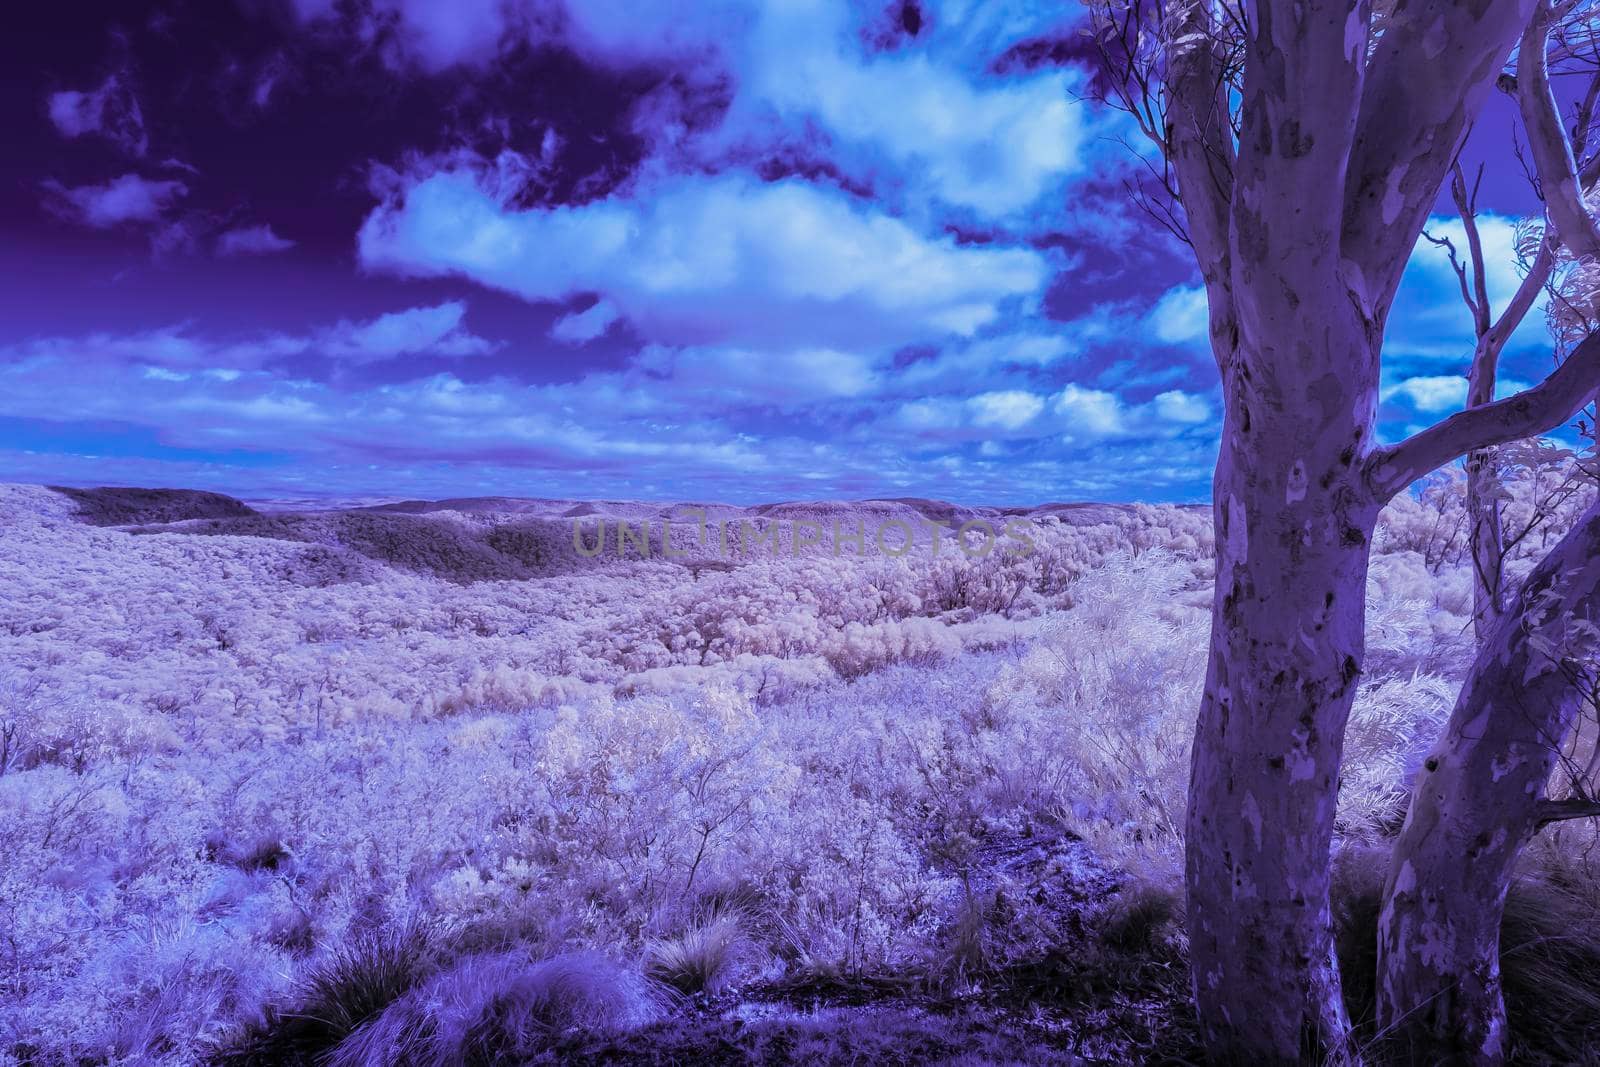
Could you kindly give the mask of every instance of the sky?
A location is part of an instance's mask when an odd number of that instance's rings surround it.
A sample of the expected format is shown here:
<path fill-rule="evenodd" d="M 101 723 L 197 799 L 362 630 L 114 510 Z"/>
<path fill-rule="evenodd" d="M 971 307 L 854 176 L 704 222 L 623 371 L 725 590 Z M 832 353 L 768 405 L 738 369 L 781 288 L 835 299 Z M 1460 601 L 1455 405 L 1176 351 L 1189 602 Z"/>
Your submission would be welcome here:
<path fill-rule="evenodd" d="M 1129 123 L 1089 101 L 1077 5 L 1006 0 L 634 0 L 106 0 L 19 8 L 0 51 L 0 481 L 201 487 L 251 498 L 498 495 L 729 501 L 917 496 L 996 505 L 1071 500 L 1206 501 L 1221 409 L 1191 253 L 1132 201 L 1127 190 L 1145 161 Z M 1390 322 L 1380 432 L 1394 440 L 1460 407 L 1472 327 L 1444 252 L 1419 241 Z M 1513 109 L 1497 98 L 1477 124 L 1466 158 L 1488 162 L 1482 199 L 1493 296 L 1501 305 L 1517 283 L 1513 231 L 1538 206 L 1512 154 Z M 1512 389 L 1549 367 L 1550 344 L 1537 311 L 1509 345 L 1502 372 Z M 1462 232 L 1442 207 L 1433 232 Z"/>

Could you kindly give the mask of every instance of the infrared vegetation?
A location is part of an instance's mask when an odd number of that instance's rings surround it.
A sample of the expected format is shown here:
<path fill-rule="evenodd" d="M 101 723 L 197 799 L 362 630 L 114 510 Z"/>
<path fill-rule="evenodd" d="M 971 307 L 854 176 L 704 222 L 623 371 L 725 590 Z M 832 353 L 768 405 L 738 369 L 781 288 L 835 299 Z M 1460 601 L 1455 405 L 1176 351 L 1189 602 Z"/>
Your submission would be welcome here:
<path fill-rule="evenodd" d="M 1203 684 L 1214 553 L 1209 508 L 1099 505 L 972 509 L 923 499 L 733 507 L 493 498 L 313 510 L 182 491 L 60 489 L 0 486 L 0 1064 L 446 1064 L 502 1062 L 1186 1062 L 1198 1058 L 1182 917 L 1182 849 L 1190 738 Z M 1389 840 L 1400 830 L 1410 782 L 1449 713 L 1474 651 L 1466 518 L 1459 471 L 1394 500 L 1378 525 L 1369 583 L 1366 649 L 1340 783 L 1334 909 L 1352 1019 L 1372 1038 L 1372 957 Z M 1580 1062 L 1600 1048 L 1600 839 L 1587 821 L 1546 829 L 1526 854 L 1506 912 L 1502 949 L 1515 1052 L 1523 1062 Z M 1542 474 L 1511 480 L 1512 577 L 1524 575 L 1593 496 L 1582 476 L 1555 495 Z M 999 535 L 988 551 L 964 550 L 954 531 L 975 522 Z M 701 537 L 688 513 L 756 537 Z M 867 534 L 834 552 L 839 527 Z"/>

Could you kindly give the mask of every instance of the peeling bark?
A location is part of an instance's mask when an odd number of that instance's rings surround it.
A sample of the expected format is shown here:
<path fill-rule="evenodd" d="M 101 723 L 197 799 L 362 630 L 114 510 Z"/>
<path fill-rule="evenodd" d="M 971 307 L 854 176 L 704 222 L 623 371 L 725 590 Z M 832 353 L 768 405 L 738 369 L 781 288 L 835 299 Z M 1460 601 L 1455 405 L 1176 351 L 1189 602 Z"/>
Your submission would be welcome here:
<path fill-rule="evenodd" d="M 1506 1057 L 1506 1025 L 1499 970 L 1499 933 L 1504 901 L 1519 854 L 1541 824 L 1563 816 L 1543 800 L 1544 789 L 1582 702 L 1568 638 L 1572 619 L 1600 621 L 1600 507 L 1594 507 L 1533 572 L 1514 603 L 1483 643 L 1442 739 L 1419 772 L 1407 820 L 1394 849 L 1379 930 L 1379 1023 L 1415 1062 L 1498 1064 Z"/>

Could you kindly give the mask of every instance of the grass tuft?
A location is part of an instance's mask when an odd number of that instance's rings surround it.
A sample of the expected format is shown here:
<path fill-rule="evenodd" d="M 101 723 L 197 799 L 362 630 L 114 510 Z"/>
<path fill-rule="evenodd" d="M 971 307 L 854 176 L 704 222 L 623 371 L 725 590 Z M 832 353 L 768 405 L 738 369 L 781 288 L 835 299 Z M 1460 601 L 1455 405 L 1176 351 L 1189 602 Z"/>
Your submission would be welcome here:
<path fill-rule="evenodd" d="M 745 945 L 737 914 L 723 912 L 694 925 L 675 937 L 655 941 L 648 947 L 645 969 L 647 975 L 685 995 L 716 992 L 726 984 L 735 970 Z"/>

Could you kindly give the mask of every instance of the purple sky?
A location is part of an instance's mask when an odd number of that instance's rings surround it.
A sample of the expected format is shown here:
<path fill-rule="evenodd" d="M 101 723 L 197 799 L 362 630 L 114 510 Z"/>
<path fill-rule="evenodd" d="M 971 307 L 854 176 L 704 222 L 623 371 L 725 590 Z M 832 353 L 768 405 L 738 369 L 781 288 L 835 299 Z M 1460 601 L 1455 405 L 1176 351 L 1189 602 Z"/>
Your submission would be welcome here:
<path fill-rule="evenodd" d="M 1082 100 L 1074 5 L 963 0 L 875 5 L 825 0 L 604 0 L 194 0 L 149 4 L 110 1 L 19 8 L 0 47 L 6 143 L 0 167 L 0 480 L 198 486 L 249 496 L 343 494 L 765 499 L 915 495 L 1000 504 L 1069 499 L 1206 500 L 1219 404 L 1188 252 L 1127 201 L 1134 132 Z M 1393 438 L 1460 405 L 1471 327 L 1441 252 L 1418 249 L 1390 326 L 1383 432 Z M 1511 108 L 1497 98 L 1468 151 L 1491 161 L 1484 224 L 1501 302 L 1517 281 L 1510 236 L 1518 215 L 1538 209 L 1510 152 Z M 1516 338 L 1505 362 L 1511 383 L 1537 375 L 1550 359 L 1537 312 Z"/>

